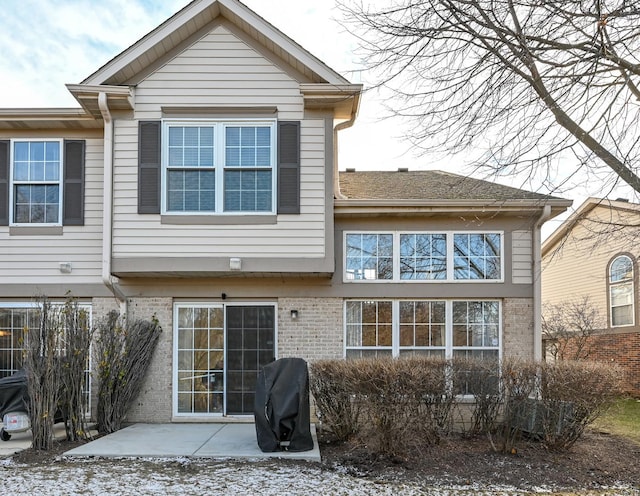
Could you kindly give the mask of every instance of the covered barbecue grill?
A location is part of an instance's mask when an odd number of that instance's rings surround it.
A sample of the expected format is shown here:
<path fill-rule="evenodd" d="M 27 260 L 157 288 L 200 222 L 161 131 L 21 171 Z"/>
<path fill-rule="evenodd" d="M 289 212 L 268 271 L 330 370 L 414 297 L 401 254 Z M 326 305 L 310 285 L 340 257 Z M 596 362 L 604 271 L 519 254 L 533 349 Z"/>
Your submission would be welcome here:
<path fill-rule="evenodd" d="M 307 451 L 313 449 L 314 444 L 310 429 L 309 380 L 307 365 L 303 359 L 297 358 L 283 358 L 264 366 L 259 374 L 256 388 L 254 416 L 258 445 L 263 452 L 288 451 Z"/>

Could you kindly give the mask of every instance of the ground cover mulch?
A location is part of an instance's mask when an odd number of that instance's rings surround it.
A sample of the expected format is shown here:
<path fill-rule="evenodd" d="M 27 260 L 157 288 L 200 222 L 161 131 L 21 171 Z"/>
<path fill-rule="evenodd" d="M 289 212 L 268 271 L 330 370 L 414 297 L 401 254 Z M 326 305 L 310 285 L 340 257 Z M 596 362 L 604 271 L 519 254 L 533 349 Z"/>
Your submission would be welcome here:
<path fill-rule="evenodd" d="M 514 453 L 506 454 L 495 452 L 486 437 L 465 438 L 453 437 L 442 440 L 439 444 L 403 456 L 385 457 L 373 455 L 366 447 L 348 443 L 321 443 L 321 451 L 324 465 L 348 470 L 352 474 L 370 478 L 416 480 L 432 483 L 468 485 L 476 483 L 481 486 L 507 486 L 527 490 L 542 488 L 566 491 L 573 491 L 615 487 L 621 485 L 638 488 L 640 495 L 640 444 L 624 438 L 589 429 L 568 452 L 553 452 L 546 450 L 540 441 L 522 439 Z"/>

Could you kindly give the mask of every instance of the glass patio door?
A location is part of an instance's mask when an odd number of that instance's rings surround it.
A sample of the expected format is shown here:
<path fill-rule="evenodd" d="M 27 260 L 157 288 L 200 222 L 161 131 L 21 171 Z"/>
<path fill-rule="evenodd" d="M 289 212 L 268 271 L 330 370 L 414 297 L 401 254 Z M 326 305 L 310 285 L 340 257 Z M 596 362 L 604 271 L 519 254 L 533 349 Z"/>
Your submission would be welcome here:
<path fill-rule="evenodd" d="M 275 357 L 274 343 L 275 327 L 275 308 L 271 306 L 228 306 L 226 310 L 227 364 L 226 413 L 232 415 L 253 414 L 257 377 L 261 367 L 273 361 Z"/>
<path fill-rule="evenodd" d="M 275 359 L 275 307 L 270 305 L 234 306 L 212 305 L 178 305 L 176 309 L 176 404 L 176 415 L 242 415 L 253 414 L 255 391 L 257 376 L 262 366 Z"/>

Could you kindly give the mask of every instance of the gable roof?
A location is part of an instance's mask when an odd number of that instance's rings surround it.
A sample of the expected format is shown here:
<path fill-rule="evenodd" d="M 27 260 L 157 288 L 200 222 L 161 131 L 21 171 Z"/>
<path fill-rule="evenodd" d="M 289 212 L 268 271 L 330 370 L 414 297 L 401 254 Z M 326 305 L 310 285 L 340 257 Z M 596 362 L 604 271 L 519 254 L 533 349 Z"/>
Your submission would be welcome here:
<path fill-rule="evenodd" d="M 547 205 L 552 207 L 551 217 L 555 216 L 563 212 L 571 205 L 572 201 L 507 186 L 437 170 L 411 171 L 401 169 L 397 171 L 349 171 L 339 173 L 340 192 L 343 197 L 335 200 L 336 207 L 388 207 L 393 208 L 410 207 L 425 207 L 431 209 L 462 210 L 479 209 L 483 211 L 508 211 L 537 210 Z"/>
<path fill-rule="evenodd" d="M 623 212 L 632 212 L 640 215 L 640 204 L 632 203 L 625 200 L 610 200 L 605 198 L 589 197 L 543 242 L 542 249 L 542 255 L 543 257 L 548 253 L 561 241 L 568 236 L 571 232 L 582 220 L 586 219 L 595 208 L 601 206 L 608 209 Z"/>
<path fill-rule="evenodd" d="M 157 63 L 170 57 L 194 42 L 211 28 L 213 22 L 222 18 L 229 21 L 251 38 L 308 78 L 308 83 L 327 83 L 341 85 L 349 84 L 348 80 L 322 62 L 238 0 L 194 0 L 152 31 L 108 62 L 80 83 L 86 85 L 129 85 L 139 83 L 139 78 Z"/>

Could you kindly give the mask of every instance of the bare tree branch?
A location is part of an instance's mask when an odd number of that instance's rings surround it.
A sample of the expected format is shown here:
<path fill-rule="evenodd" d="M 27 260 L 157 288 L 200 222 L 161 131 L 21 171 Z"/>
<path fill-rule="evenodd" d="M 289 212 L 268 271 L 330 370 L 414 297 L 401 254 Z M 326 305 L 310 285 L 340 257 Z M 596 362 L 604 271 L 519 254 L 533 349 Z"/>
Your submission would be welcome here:
<path fill-rule="evenodd" d="M 580 169 L 602 174 L 604 164 L 614 174 L 640 193 L 640 98 L 640 5 L 630 0 L 387 0 L 388 7 L 370 7 L 359 0 L 338 0 L 347 26 L 360 40 L 366 66 L 376 78 L 376 86 L 392 90 L 391 113 L 412 119 L 407 138 L 423 152 L 464 153 L 470 165 L 485 167 L 498 173 L 510 174 L 528 171 L 530 176 L 541 177 L 551 190 L 559 187 L 566 176 L 575 173 L 566 160 L 568 150 L 577 158 Z"/>

